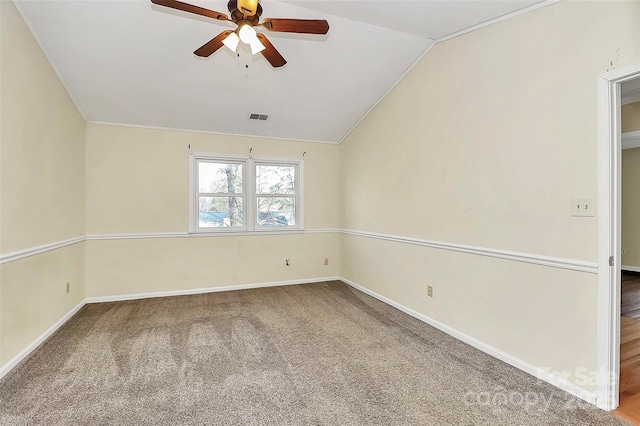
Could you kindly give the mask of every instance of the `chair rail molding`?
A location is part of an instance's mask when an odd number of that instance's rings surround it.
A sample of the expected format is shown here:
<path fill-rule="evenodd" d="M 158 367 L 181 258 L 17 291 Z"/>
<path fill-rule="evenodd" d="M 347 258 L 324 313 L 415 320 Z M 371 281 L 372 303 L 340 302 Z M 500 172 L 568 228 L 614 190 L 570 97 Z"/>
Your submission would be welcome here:
<path fill-rule="evenodd" d="M 622 150 L 626 149 L 639 148 L 640 146 L 640 130 L 622 133 Z"/>
<path fill-rule="evenodd" d="M 0 265 L 2 264 L 11 262 L 37 255 L 43 253 L 61 248 L 81 242 L 85 241 L 86 237 L 84 235 L 72 238 L 42 245 L 0 255 Z"/>
<path fill-rule="evenodd" d="M 443 250 L 452 251 L 513 261 L 594 274 L 598 274 L 598 264 L 594 262 L 541 255 L 468 245 L 429 240 L 350 229 L 330 228 L 310 229 L 286 231 L 245 232 L 216 234 L 193 234 L 186 232 L 132 233 L 112 234 L 96 234 L 77 237 L 27 249 L 0 255 L 0 264 L 11 262 L 84 241 L 123 240 L 169 238 L 205 238 L 228 237 L 239 237 L 243 236 L 252 237 L 263 235 L 288 235 L 338 233 L 420 246 Z"/>
<path fill-rule="evenodd" d="M 362 231 L 347 229 L 342 229 L 341 233 L 345 234 L 415 245 L 432 248 L 459 252 L 476 255 L 489 257 L 544 266 L 594 274 L 598 274 L 598 264 L 594 262 L 538 255 L 534 254 L 489 248 L 428 240 Z"/>

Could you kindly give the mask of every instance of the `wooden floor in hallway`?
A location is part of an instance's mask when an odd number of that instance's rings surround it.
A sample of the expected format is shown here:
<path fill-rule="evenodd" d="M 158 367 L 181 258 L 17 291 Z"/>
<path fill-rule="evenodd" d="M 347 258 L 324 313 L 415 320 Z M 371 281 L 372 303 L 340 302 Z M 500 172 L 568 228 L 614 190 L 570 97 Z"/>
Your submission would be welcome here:
<path fill-rule="evenodd" d="M 636 425 L 640 425 L 640 273 L 622 272 L 621 311 L 621 334 L 620 339 L 621 343 L 620 352 L 620 405 L 613 413 Z"/>
<path fill-rule="evenodd" d="M 621 308 L 621 315 L 624 317 L 640 320 L 640 273 L 623 271 L 622 274 Z"/>
<path fill-rule="evenodd" d="M 620 362 L 621 373 L 620 376 L 620 404 L 618 408 L 614 413 L 620 417 L 637 425 L 640 425 L 640 320 L 623 316 L 621 319 L 621 339 Z"/>

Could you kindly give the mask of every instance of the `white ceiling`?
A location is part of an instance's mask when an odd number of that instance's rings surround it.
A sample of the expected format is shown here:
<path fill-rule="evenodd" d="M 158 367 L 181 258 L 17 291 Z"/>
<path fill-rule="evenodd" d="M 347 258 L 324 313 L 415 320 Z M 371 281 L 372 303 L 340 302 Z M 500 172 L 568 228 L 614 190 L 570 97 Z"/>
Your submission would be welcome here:
<path fill-rule="evenodd" d="M 326 142 L 338 143 L 400 78 L 435 40 L 540 2 L 536 0 L 459 1 L 453 0 L 376 1 L 356 0 L 339 1 L 311 0 L 292 1 L 262 0 L 263 18 L 327 19 L 331 27 L 327 36 L 276 33 L 262 30 L 289 63 L 276 70 L 259 54 L 252 57 L 247 50 L 241 50 L 239 58 L 224 47 L 205 60 L 194 55 L 193 51 L 224 30 L 236 27 L 230 22 L 218 21 L 154 5 L 148 0 L 102 0 L 46 1 L 14 0 L 18 8 L 87 121 Z M 182 0 L 228 14 L 225 0 Z M 267 121 L 248 120 L 249 113 L 270 114 Z"/>

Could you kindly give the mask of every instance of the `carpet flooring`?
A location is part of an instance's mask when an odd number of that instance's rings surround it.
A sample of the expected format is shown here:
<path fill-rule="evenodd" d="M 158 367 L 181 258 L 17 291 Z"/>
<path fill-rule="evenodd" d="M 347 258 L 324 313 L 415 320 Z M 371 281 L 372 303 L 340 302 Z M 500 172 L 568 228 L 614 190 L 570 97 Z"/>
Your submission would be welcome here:
<path fill-rule="evenodd" d="M 477 350 L 340 282 L 301 285 L 86 305 L 54 335 L 0 382 L 0 425 L 398 425 L 625 425 L 622 420 Z"/>

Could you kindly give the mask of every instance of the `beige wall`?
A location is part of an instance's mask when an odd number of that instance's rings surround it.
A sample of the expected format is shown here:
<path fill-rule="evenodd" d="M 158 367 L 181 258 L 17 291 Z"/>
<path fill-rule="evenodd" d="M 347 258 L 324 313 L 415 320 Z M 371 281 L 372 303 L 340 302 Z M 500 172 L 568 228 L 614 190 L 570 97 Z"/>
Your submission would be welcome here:
<path fill-rule="evenodd" d="M 335 227 L 593 262 L 597 260 L 597 218 L 573 218 L 570 214 L 571 196 L 597 196 L 596 115 L 596 77 L 610 69 L 640 61 L 640 2 L 560 2 L 436 45 L 340 146 L 92 124 L 86 126 L 10 1 L 0 3 L 0 162 L 0 248 L 2 254 L 87 234 L 89 241 L 0 265 L 0 366 L 4 364 L 84 298 L 342 276 L 535 366 L 574 373 L 577 368 L 595 369 L 597 275 L 331 232 Z M 261 236 L 123 238 L 122 234 L 188 232 L 188 144 L 194 152 L 247 154 L 251 147 L 255 156 L 305 157 L 305 228 L 322 232 Z M 426 285 L 434 285 L 434 298 L 426 298 Z M 66 281 L 72 283 L 69 296 L 63 291 Z"/>
<path fill-rule="evenodd" d="M 624 105 L 622 106 L 621 121 L 622 133 L 636 131 L 640 130 L 640 102 Z"/>
<path fill-rule="evenodd" d="M 240 137 L 103 125 L 88 125 L 86 155 L 87 183 L 87 232 L 88 236 L 140 233 L 188 232 L 188 188 L 189 144 L 193 152 L 248 155 L 250 148 L 254 156 L 301 158 L 304 151 L 304 223 L 307 230 L 322 230 L 339 228 L 337 204 L 339 193 L 339 148 L 335 145 Z M 285 235 L 93 240 L 87 242 L 87 297 L 115 295 L 330 277 L 339 276 L 339 238 L 336 232 Z M 291 259 L 291 267 L 284 266 L 286 258 Z M 324 257 L 329 257 L 329 266 L 324 266 Z"/>
<path fill-rule="evenodd" d="M 626 251 L 622 256 L 622 265 L 633 269 L 640 268 L 640 148 L 624 149 L 622 155 L 622 226 L 621 230 L 622 242 L 622 248 Z M 621 122 L 623 132 L 640 131 L 640 102 L 622 106 Z"/>
<path fill-rule="evenodd" d="M 559 2 L 436 45 L 341 145 L 341 215 L 343 228 L 569 259 L 597 262 L 597 218 L 571 218 L 572 196 L 597 196 L 596 77 L 610 69 L 640 61 L 640 2 Z M 596 369 L 597 275 L 495 259 L 346 235 L 342 239 L 342 276 L 538 367 L 575 373 L 578 367 Z M 425 297 L 426 285 L 434 285 L 434 298 Z"/>
<path fill-rule="evenodd" d="M 339 276 L 339 243 L 337 233 L 322 234 L 305 234 L 261 236 L 167 238 L 87 241 L 87 297 L 98 297 L 157 292 L 166 292 L 247 284 L 262 284 L 287 281 L 294 281 Z M 329 267 L 323 264 L 324 257 L 330 257 Z M 287 267 L 284 261 L 291 258 L 291 266 Z"/>
<path fill-rule="evenodd" d="M 633 270 L 640 267 L 640 148 L 627 149 L 622 151 L 622 223 L 621 232 L 622 240 L 621 244 L 626 253 L 622 255 L 622 264 L 624 268 Z"/>
<path fill-rule="evenodd" d="M 2 283 L 2 297 L 0 306 L 2 349 L 0 365 L 3 365 L 31 343 L 41 334 L 60 319 L 85 298 L 84 277 L 85 248 L 84 243 L 79 243 L 1 265 Z M 70 293 L 66 293 L 66 282 L 70 283 Z"/>
<path fill-rule="evenodd" d="M 1 1 L 0 42 L 1 63 L 0 84 L 2 91 L 0 114 L 0 141 L 1 145 L 0 190 L 1 196 L 0 253 L 6 254 L 84 235 L 84 156 L 84 122 L 11 1 Z M 0 266 L 0 366 L 4 364 L 84 299 L 84 247 L 81 243 Z M 66 293 L 66 282 L 70 282 L 71 292 Z"/>

